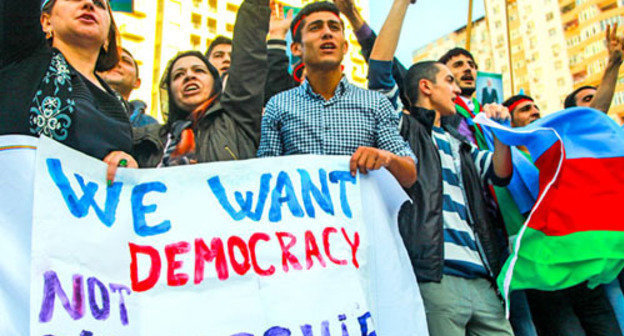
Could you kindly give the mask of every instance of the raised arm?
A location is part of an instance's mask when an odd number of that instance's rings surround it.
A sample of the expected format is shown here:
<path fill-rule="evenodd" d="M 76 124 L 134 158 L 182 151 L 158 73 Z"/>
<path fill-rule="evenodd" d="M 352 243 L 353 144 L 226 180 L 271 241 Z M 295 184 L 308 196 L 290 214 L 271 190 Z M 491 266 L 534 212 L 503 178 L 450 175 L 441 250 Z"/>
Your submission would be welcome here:
<path fill-rule="evenodd" d="M 600 110 L 606 113 L 608 113 L 614 94 L 615 89 L 617 82 L 619 70 L 622 63 L 622 58 L 624 47 L 624 37 L 617 37 L 617 23 L 612 27 L 607 24 L 606 35 L 606 43 L 609 56 L 608 62 L 603 76 L 590 107 Z"/>
<path fill-rule="evenodd" d="M 378 91 L 385 95 L 390 101 L 397 112 L 400 113 L 404 106 L 399 99 L 400 93 L 399 84 L 403 81 L 395 77 L 396 67 L 393 63 L 394 56 L 398 43 L 407 8 L 410 4 L 410 0 L 395 0 L 375 42 L 370 55 L 368 81 L 369 79 L 369 89 Z"/>
<path fill-rule="evenodd" d="M 353 29 L 361 48 L 361 53 L 367 63 L 369 62 L 372 50 L 377 40 L 377 36 L 371 29 L 363 18 L 352 0 L 333 0 L 336 5 L 349 21 Z M 403 79 L 407 71 L 406 67 L 395 57 L 392 61 L 392 65 L 391 73 L 394 81 L 398 86 L 399 92 L 397 96 L 403 96 Z"/>
<path fill-rule="evenodd" d="M 395 0 L 375 42 L 370 57 L 371 60 L 385 61 L 389 61 L 393 60 L 397 48 L 400 35 L 407 9 L 410 3 L 410 0 Z"/>
<path fill-rule="evenodd" d="M 495 174 L 497 178 L 502 179 L 509 179 L 513 172 L 513 167 L 510 147 L 504 144 L 494 135 L 494 153 L 492 158 L 492 162 Z"/>
<path fill-rule="evenodd" d="M 0 2 L 0 69 L 6 65 L 26 57 L 35 50 L 45 45 L 45 36 L 40 25 L 41 4 L 40 0 L 4 0 Z"/>
<path fill-rule="evenodd" d="M 494 185 L 504 186 L 508 184 L 513 172 L 513 166 L 510 147 L 504 144 L 493 134 L 494 150 L 492 157 L 493 176 L 487 176 Z M 511 116 L 508 110 L 505 106 L 497 104 L 488 104 L 483 107 L 483 111 L 488 118 L 492 119 L 501 124 L 508 124 L 511 119 Z M 481 167 L 481 171 L 487 171 L 488 169 Z M 480 151 L 484 153 L 490 153 L 487 151 Z M 478 162 L 480 165 L 482 162 Z"/>
<path fill-rule="evenodd" d="M 232 48 L 232 60 L 229 72 L 229 78 L 221 102 L 223 106 L 230 115 L 254 140 L 258 145 L 260 136 L 260 127 L 264 102 L 264 90 L 268 71 L 267 62 L 267 52 L 266 37 L 268 32 L 270 15 L 269 0 L 245 0 L 239 9 L 234 29 Z"/>
<path fill-rule="evenodd" d="M 269 40 L 267 41 L 268 73 L 265 88 L 265 105 L 269 99 L 278 93 L 288 90 L 296 86 L 297 84 L 289 72 L 290 61 L 286 52 L 287 45 L 286 40 L 286 36 L 293 18 L 293 12 L 291 8 L 285 18 L 283 14 L 283 6 L 271 3 L 271 18 L 269 26 Z"/>
<path fill-rule="evenodd" d="M 366 23 L 358 9 L 357 9 L 353 0 L 333 0 L 335 4 L 343 15 L 347 18 L 354 31 L 360 30 L 364 25 Z"/>

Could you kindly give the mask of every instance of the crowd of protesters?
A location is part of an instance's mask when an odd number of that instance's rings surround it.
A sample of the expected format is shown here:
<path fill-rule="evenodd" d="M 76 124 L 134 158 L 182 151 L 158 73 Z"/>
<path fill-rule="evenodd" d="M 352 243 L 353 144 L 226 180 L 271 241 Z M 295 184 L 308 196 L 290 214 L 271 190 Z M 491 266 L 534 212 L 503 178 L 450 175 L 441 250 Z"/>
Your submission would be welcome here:
<path fill-rule="evenodd" d="M 624 319 L 624 300 L 619 282 L 590 289 L 584 284 L 560 291 L 525 290 L 511 296 L 511 315 L 507 319 L 502 298 L 494 282 L 509 252 L 508 225 L 526 220 L 529 209 L 504 205 L 511 198 L 507 189 L 517 156 L 531 162 L 525 148 L 510 148 L 472 121 L 480 111 L 490 118 L 513 127 L 523 127 L 540 118 L 540 109 L 529 95 L 514 95 L 500 104 L 482 104 L 474 97 L 478 64 L 470 52 L 459 47 L 448 51 L 438 60 L 422 61 L 407 68 L 394 57 L 405 15 L 413 0 L 395 0 L 378 36 L 363 19 L 352 0 L 310 3 L 295 16 L 267 0 L 244 0 L 238 12 L 233 38 L 216 37 L 205 54 L 195 51 L 180 51 L 168 64 L 160 82 L 162 125 L 147 114 L 145 102 L 128 100 L 132 91 L 141 85 L 137 63 L 130 52 L 118 45 L 118 32 L 107 0 L 26 0 L 4 2 L 0 7 L 0 135 L 18 134 L 50 137 L 108 164 L 107 181 L 112 183 L 117 167 L 143 168 L 299 154 L 349 155 L 352 175 L 386 168 L 404 188 L 412 201 L 402 207 L 398 224 L 421 291 L 431 335 L 620 335 Z M 606 42 L 609 53 L 606 69 L 599 87 L 583 86 L 568 94 L 563 107 L 585 106 L 608 112 L 615 90 L 624 44 L 615 27 L 607 27 Z M 342 72 L 342 62 L 349 46 L 342 17 L 346 17 L 356 34 L 363 55 L 369 65 L 369 90 L 353 86 Z M 287 49 L 300 60 L 291 72 Z M 426 34 L 424 27 L 413 25 L 412 34 Z M 293 43 L 285 42 L 290 31 Z"/>

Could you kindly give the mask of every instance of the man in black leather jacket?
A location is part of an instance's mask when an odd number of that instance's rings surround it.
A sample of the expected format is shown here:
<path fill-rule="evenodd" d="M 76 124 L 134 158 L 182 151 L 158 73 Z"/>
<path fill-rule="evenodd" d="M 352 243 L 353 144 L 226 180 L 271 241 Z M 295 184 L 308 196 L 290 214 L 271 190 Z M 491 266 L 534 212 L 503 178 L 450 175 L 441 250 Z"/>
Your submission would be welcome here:
<path fill-rule="evenodd" d="M 410 113 L 403 116 L 401 134 L 407 140 L 418 159 L 418 178 L 416 183 L 407 190 L 414 204 L 403 208 L 400 217 L 400 230 L 417 276 L 426 310 L 428 323 L 431 335 L 512 335 L 511 327 L 505 316 L 503 304 L 493 284 L 493 280 L 498 274 L 502 266 L 503 258 L 494 227 L 486 209 L 483 190 L 486 181 L 502 186 L 508 184 L 512 173 L 510 148 L 495 139 L 495 152 L 479 150 L 459 134 L 456 129 L 444 124 L 445 117 L 452 116 L 455 112 L 454 100 L 460 91 L 449 69 L 443 64 L 436 62 L 423 62 L 413 65 L 407 72 L 405 83 L 405 92 L 411 104 Z M 504 107 L 486 112 L 493 119 L 507 119 L 510 115 Z"/>

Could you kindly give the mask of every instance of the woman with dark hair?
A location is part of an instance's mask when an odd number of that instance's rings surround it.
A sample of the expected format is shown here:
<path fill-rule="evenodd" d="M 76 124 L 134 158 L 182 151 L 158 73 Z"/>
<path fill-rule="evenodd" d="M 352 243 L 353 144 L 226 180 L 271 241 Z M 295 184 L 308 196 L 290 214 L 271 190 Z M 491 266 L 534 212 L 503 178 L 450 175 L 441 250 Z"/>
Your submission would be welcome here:
<path fill-rule="evenodd" d="M 254 158 L 259 143 L 260 127 L 264 97 L 264 86 L 267 74 L 266 43 L 270 11 L 268 0 L 246 0 L 241 4 L 234 29 L 231 66 L 228 72 L 227 84 L 222 94 L 219 73 L 199 51 L 189 51 L 180 53 L 169 62 L 161 81 L 161 109 L 166 120 L 165 126 L 151 125 L 135 130 L 135 156 L 142 167 L 160 167 L 185 164 Z"/>
<path fill-rule="evenodd" d="M 117 29 L 107 0 L 24 0 L 20 1 L 3 1 L 0 11 L 2 18 L 0 22 L 0 93 L 0 134 L 45 135 L 84 153 L 105 161 L 109 166 L 107 173 L 107 182 L 111 183 L 118 166 L 137 167 L 136 161 L 128 154 L 132 149 L 132 130 L 125 110 L 117 95 L 97 76 L 96 71 L 105 71 L 115 66 L 119 60 Z"/>

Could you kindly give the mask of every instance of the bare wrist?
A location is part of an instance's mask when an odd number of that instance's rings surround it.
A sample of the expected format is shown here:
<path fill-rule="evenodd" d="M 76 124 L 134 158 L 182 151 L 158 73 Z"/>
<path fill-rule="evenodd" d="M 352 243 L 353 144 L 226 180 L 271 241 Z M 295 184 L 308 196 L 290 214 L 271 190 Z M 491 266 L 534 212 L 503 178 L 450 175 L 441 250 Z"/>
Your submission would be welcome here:
<path fill-rule="evenodd" d="M 364 20 L 363 19 L 357 10 L 353 11 L 355 12 L 344 13 L 347 18 L 353 29 L 353 30 L 357 30 L 361 28 L 364 24 Z"/>
<path fill-rule="evenodd" d="M 612 54 L 609 56 L 608 63 L 609 65 L 614 66 L 619 66 L 622 64 L 623 60 L 622 54 L 616 55 Z"/>

